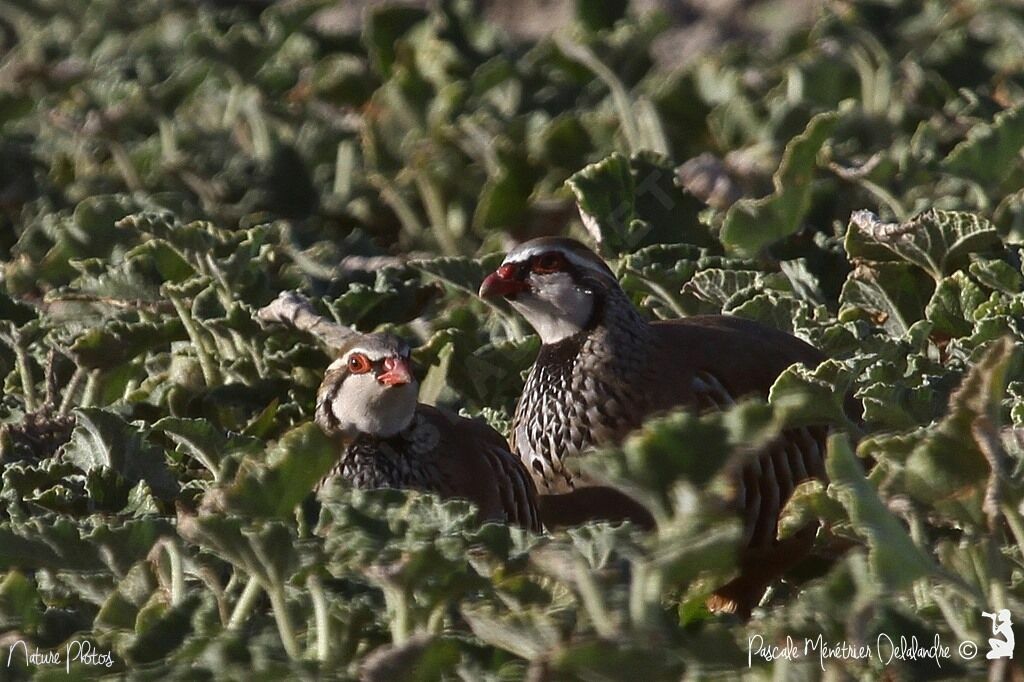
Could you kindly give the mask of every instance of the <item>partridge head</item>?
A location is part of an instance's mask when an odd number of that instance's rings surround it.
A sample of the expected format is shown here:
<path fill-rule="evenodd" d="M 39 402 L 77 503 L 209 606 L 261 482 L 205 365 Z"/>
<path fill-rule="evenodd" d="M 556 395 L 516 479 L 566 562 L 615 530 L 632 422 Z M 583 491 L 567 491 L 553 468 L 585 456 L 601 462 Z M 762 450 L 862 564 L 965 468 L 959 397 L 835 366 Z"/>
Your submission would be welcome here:
<path fill-rule="evenodd" d="M 505 439 L 487 425 L 417 402 L 418 385 L 411 367 L 409 346 L 400 338 L 386 334 L 357 335 L 342 348 L 338 358 L 328 368 L 317 395 L 315 421 L 326 434 L 338 437 L 340 453 L 338 463 L 325 479 L 339 476 L 358 488 L 401 488 L 432 492 L 444 498 L 465 498 L 475 503 L 484 519 L 504 521 L 540 531 L 534 484 L 517 459 L 509 452 Z"/>
<path fill-rule="evenodd" d="M 544 344 L 555 344 L 584 330 L 594 317 L 594 308 L 603 298 L 606 292 L 618 286 L 615 276 L 605 262 L 581 243 L 568 238 L 546 237 L 527 242 L 509 252 L 501 266 L 483 281 L 480 290 L 481 297 L 502 296 L 534 327 Z"/>
<path fill-rule="evenodd" d="M 324 431 L 352 437 L 361 434 L 382 438 L 393 436 L 411 424 L 417 406 L 418 384 L 412 371 L 409 346 L 400 338 L 387 334 L 367 334 L 354 337 L 329 366 L 318 393 L 315 420 Z"/>

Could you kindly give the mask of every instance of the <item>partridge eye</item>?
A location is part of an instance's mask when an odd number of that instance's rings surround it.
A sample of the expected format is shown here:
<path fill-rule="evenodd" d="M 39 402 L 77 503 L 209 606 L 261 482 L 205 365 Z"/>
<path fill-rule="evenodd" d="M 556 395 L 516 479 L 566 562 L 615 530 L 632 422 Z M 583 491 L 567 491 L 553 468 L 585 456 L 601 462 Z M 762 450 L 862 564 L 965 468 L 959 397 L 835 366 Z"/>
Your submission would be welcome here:
<path fill-rule="evenodd" d="M 365 355 L 357 353 L 351 356 L 348 361 L 348 367 L 351 372 L 355 374 L 360 374 L 368 372 L 371 368 L 371 364 L 369 360 Z"/>
<path fill-rule="evenodd" d="M 532 268 L 534 272 L 543 273 L 549 273 L 562 270 L 565 262 L 563 256 L 558 253 L 553 252 L 543 254 L 539 256 L 534 260 Z"/>

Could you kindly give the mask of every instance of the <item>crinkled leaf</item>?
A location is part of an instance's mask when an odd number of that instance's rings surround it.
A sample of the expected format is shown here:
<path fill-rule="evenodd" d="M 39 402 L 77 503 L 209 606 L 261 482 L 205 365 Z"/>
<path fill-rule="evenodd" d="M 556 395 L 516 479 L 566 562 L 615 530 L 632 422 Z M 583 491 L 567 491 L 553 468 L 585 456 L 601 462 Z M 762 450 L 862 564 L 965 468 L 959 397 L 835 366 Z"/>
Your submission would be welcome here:
<path fill-rule="evenodd" d="M 633 251 L 643 237 L 644 228 L 637 221 L 635 206 L 635 183 L 627 158 L 615 152 L 601 161 L 587 166 L 570 177 L 567 184 L 574 194 L 585 226 L 595 242 L 612 253 Z"/>
<path fill-rule="evenodd" d="M 851 215 L 845 242 L 846 252 L 851 260 L 902 260 L 913 264 L 927 273 L 937 282 L 967 264 L 969 255 L 995 252 L 1002 246 L 995 228 L 986 218 L 969 213 L 932 209 L 917 215 L 903 223 L 884 223 L 876 216 L 868 211 L 858 211 Z"/>
<path fill-rule="evenodd" d="M 151 428 L 155 432 L 164 433 L 185 453 L 199 461 L 215 475 L 219 472 L 221 459 L 234 452 L 254 452 L 259 442 L 252 438 L 236 435 L 227 435 L 217 429 L 208 420 L 190 419 L 174 417 L 166 417 L 154 423 Z"/>
<path fill-rule="evenodd" d="M 730 454 L 729 432 L 722 423 L 721 415 L 710 415 L 702 419 L 685 410 L 649 421 L 643 428 L 627 438 L 620 448 L 608 449 L 600 454 L 583 458 L 580 463 L 583 469 L 600 480 L 613 483 L 647 505 L 656 515 L 667 516 L 671 505 L 673 487 L 679 480 L 700 486 L 715 476 L 725 464 Z"/>
<path fill-rule="evenodd" d="M 981 289 L 963 272 L 957 272 L 940 281 L 925 310 L 925 317 L 934 324 L 933 333 L 944 338 L 955 338 L 969 335 L 973 329 L 973 311 L 988 298 Z"/>
<path fill-rule="evenodd" d="M 851 389 L 854 377 L 843 363 L 833 360 L 826 360 L 813 370 L 798 364 L 787 368 L 774 382 L 769 393 L 769 402 L 782 412 L 786 425 L 790 427 L 825 424 L 842 425 L 848 423 L 849 418 L 846 411 L 846 397 Z"/>
<path fill-rule="evenodd" d="M 484 608 L 472 608 L 465 606 L 462 610 L 462 614 L 472 630 L 474 635 L 486 643 L 499 649 L 510 652 L 528 661 L 538 659 L 557 646 L 561 638 L 557 625 L 544 615 L 536 611 L 507 614 L 497 614 L 492 610 Z"/>
<path fill-rule="evenodd" d="M 108 468 L 134 484 L 144 479 L 152 490 L 162 497 L 169 498 L 174 496 L 178 489 L 178 484 L 167 468 L 162 452 L 147 442 L 144 432 L 113 413 L 99 408 L 79 408 L 76 412 L 77 425 L 68 444 L 61 449 L 62 460 L 71 463 L 87 473 L 102 467 Z"/>
<path fill-rule="evenodd" d="M 401 644 L 383 647 L 374 651 L 367 656 L 360 668 L 360 678 L 369 682 L 388 682 L 392 680 L 417 680 L 440 679 L 455 672 L 460 656 L 458 647 L 454 641 L 428 634 L 423 633 L 412 636 Z"/>
<path fill-rule="evenodd" d="M 980 518 L 982 498 L 991 468 L 986 453 L 998 439 L 1001 401 L 1005 393 L 1007 377 L 1019 355 L 1015 343 L 1008 339 L 1001 339 L 991 345 L 985 354 L 970 370 L 959 388 L 950 398 L 949 412 L 928 434 L 909 456 L 906 465 L 907 491 L 917 499 L 935 505 L 960 518 Z"/>
<path fill-rule="evenodd" d="M 923 318 L 925 307 L 933 294 L 935 283 L 917 268 L 908 263 L 873 263 L 859 266 L 850 273 L 843 287 L 840 297 L 840 319 L 844 320 L 863 315 L 892 335 L 898 336 L 908 331 L 914 323 Z"/>
<path fill-rule="evenodd" d="M 969 273 L 983 285 L 991 289 L 1011 294 L 1019 293 L 1024 287 L 1024 279 L 1019 268 L 1015 268 L 1003 260 L 982 258 L 980 257 L 969 265 Z"/>
<path fill-rule="evenodd" d="M 426 19 L 427 13 L 421 8 L 402 5 L 394 5 L 376 8 L 368 14 L 363 35 L 363 39 L 375 67 L 379 74 L 385 76 L 389 73 L 396 58 L 396 44 L 412 27 Z"/>
<path fill-rule="evenodd" d="M 127 322 L 112 320 L 100 327 L 92 329 L 77 338 L 70 349 L 72 356 L 80 366 L 90 369 L 109 369 L 122 364 L 140 355 L 169 347 L 171 342 L 188 339 L 181 321 L 173 317 L 160 322 Z"/>
<path fill-rule="evenodd" d="M 443 257 L 430 260 L 419 260 L 410 262 L 411 266 L 441 280 L 447 284 L 475 296 L 478 292 L 483 279 L 495 269 L 504 258 L 504 254 L 493 253 L 476 260 L 464 258 Z"/>

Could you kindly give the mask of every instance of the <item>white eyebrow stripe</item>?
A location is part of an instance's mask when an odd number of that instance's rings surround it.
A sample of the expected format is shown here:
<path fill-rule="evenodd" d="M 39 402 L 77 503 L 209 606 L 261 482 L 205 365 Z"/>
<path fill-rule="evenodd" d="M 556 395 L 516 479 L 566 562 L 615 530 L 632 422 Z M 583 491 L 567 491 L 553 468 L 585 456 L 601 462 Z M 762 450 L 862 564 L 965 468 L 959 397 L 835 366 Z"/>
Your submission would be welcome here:
<path fill-rule="evenodd" d="M 345 366 L 353 354 L 363 354 L 372 362 L 376 362 L 392 355 L 391 351 L 381 351 L 378 349 L 370 350 L 358 347 L 351 349 L 341 357 L 332 362 L 327 369 L 337 369 Z"/>
<path fill-rule="evenodd" d="M 514 263 L 518 264 L 524 262 L 530 258 L 541 254 L 556 251 L 562 255 L 570 262 L 579 267 L 583 267 L 607 276 L 607 271 L 597 265 L 590 260 L 584 259 L 571 252 L 562 249 L 549 247 L 542 245 L 534 245 L 521 250 L 515 249 L 508 254 L 502 264 Z"/>

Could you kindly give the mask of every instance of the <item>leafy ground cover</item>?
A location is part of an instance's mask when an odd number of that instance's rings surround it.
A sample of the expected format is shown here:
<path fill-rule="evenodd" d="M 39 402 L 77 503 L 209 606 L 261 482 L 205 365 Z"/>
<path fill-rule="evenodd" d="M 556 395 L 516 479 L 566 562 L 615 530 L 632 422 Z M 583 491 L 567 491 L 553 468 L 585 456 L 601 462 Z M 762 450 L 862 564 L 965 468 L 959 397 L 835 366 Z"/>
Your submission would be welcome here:
<path fill-rule="evenodd" d="M 654 679 L 845 675 L 864 679 L 1009 676 L 1010 661 L 987 662 L 988 613 L 1003 608 L 1024 619 L 1024 440 L 1022 237 L 1024 230 L 1024 5 L 996 0 L 827 2 L 811 28 L 777 29 L 770 42 L 727 45 L 674 70 L 655 69 L 650 54 L 665 17 L 629 14 L 624 3 L 577 1 L 572 29 L 525 44 L 478 20 L 469 1 L 371 8 L 356 31 L 329 21 L 327 2 L 230 3 L 12 0 L 0 7 L 0 456 L 0 647 L 15 652 L 3 674 L 14 679 L 65 676 L 64 666 L 30 664 L 15 643 L 66 653 L 66 643 L 88 641 L 112 662 L 70 662 L 77 676 L 123 673 L 137 679 L 289 678 Z M 417 343 L 425 400 L 464 410 L 504 430 L 539 342 L 510 310 L 475 299 L 477 284 L 511 241 L 565 230 L 599 243 L 631 296 L 654 318 L 719 311 L 760 320 L 806 338 L 834 358 L 817 368 L 793 368 L 778 379 L 768 403 L 744 403 L 719 416 L 667 415 L 587 466 L 645 501 L 661 521 L 655 534 L 599 524 L 543 537 L 474 522 L 469 505 L 392 491 L 326 490 L 319 515 L 302 501 L 331 460 L 330 446 L 311 423 L 314 392 L 330 357 L 306 335 L 254 321 L 254 312 L 284 289 L 300 289 L 340 324 L 399 332 Z M 773 589 L 748 623 L 706 613 L 703 598 L 733 571 L 738 524 L 721 510 L 721 464 L 730 452 L 811 417 L 837 423 L 828 456 L 829 485 L 804 485 L 786 511 L 784 531 L 821 518 L 820 561 Z M 768 660 L 750 653 L 751 641 L 784 644 L 787 636 L 871 647 L 871 655 Z M 889 656 L 881 635 L 949 647 L 948 658 Z M 864 405 L 864 423 L 847 424 L 837 397 L 849 389 Z M 976 641 L 981 655 L 964 657 L 958 643 Z"/>

